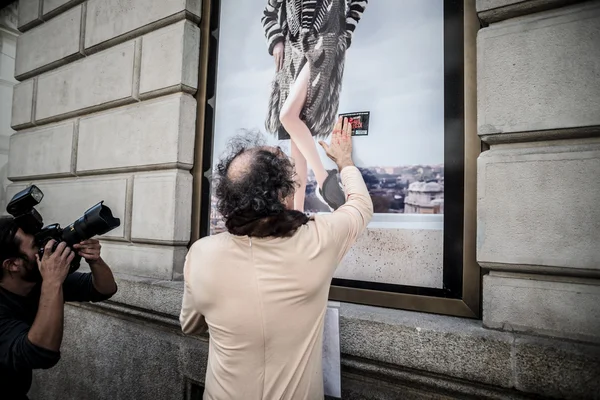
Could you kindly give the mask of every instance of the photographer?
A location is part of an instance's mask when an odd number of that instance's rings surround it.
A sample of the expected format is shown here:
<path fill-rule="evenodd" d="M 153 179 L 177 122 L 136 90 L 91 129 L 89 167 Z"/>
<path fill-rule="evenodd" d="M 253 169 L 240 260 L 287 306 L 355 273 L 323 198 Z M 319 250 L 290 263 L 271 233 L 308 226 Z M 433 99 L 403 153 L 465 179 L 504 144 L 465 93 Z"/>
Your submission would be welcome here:
<path fill-rule="evenodd" d="M 62 242 L 52 251 L 55 241 L 47 242 L 41 260 L 33 237 L 19 228 L 12 217 L 1 217 L 0 222 L 0 390 L 2 400 L 27 400 L 27 393 L 30 389 L 33 369 L 47 369 L 52 367 L 60 360 L 60 348 L 63 335 L 64 303 L 72 301 L 83 302 L 96 302 L 106 300 L 116 293 L 117 287 L 111 271 L 100 255 L 100 243 L 92 238 L 73 246 L 73 251 Z M 85 259 L 90 267 L 91 273 L 68 273 L 70 264 L 76 253 Z"/>

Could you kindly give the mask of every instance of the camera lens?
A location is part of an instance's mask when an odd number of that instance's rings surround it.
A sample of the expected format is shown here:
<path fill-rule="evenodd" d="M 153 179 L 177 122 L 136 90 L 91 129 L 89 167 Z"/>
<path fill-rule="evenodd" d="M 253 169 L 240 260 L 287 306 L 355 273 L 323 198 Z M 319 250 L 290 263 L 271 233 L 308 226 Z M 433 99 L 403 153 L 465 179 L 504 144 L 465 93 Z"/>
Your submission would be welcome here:
<path fill-rule="evenodd" d="M 120 226 L 120 219 L 113 217 L 111 210 L 100 202 L 86 211 L 82 217 L 63 229 L 62 235 L 62 239 L 70 246 L 93 237 L 97 235 L 101 235 L 119 226 Z"/>

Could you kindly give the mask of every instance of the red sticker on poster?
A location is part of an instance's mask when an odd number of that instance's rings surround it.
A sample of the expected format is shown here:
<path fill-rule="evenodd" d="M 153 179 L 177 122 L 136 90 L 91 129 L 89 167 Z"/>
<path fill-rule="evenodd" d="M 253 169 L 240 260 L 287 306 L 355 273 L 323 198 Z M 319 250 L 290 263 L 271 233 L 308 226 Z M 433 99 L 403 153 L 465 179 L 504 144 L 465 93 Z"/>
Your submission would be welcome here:
<path fill-rule="evenodd" d="M 368 132 L 370 116 L 370 112 L 366 111 L 367 112 L 360 112 L 340 114 L 340 117 L 347 118 L 352 125 L 352 136 L 367 136 Z"/>

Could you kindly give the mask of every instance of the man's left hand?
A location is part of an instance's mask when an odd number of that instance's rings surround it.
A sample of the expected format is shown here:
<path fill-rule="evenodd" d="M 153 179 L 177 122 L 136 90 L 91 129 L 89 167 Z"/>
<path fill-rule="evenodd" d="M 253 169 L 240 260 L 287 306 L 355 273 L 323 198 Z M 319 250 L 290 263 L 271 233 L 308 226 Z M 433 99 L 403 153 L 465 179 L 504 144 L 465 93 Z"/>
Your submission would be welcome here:
<path fill-rule="evenodd" d="M 74 245 L 73 247 L 77 252 L 77 254 L 84 258 L 88 263 L 92 263 L 96 262 L 100 260 L 101 245 L 99 241 L 95 239 L 89 239 Z"/>

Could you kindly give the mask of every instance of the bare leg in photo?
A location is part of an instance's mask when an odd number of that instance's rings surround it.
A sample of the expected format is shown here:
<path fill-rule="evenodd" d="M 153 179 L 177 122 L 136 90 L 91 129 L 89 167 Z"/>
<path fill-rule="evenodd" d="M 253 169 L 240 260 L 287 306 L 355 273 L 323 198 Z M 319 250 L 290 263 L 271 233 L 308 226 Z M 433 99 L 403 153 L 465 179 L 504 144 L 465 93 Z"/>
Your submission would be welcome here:
<path fill-rule="evenodd" d="M 291 142 L 291 156 L 294 161 L 297 181 L 298 181 L 298 186 L 296 189 L 294 196 L 294 209 L 300 211 L 304 212 L 304 206 L 308 173 L 308 168 L 307 161 L 300 150 L 293 139 Z"/>
<path fill-rule="evenodd" d="M 319 156 L 317 149 L 316 144 L 310 131 L 306 125 L 300 118 L 301 112 L 306 100 L 310 75 L 310 70 L 309 65 L 307 62 L 300 72 L 296 80 L 290 88 L 290 92 L 280 112 L 280 120 L 283 126 L 289 134 L 292 142 L 292 151 L 295 146 L 302 155 L 304 159 L 312 169 L 320 189 L 327 178 L 327 173 Z M 304 191 L 302 194 L 302 203 L 294 201 L 295 208 L 299 211 L 304 211 Z M 306 187 L 306 174 L 302 183 Z"/>

